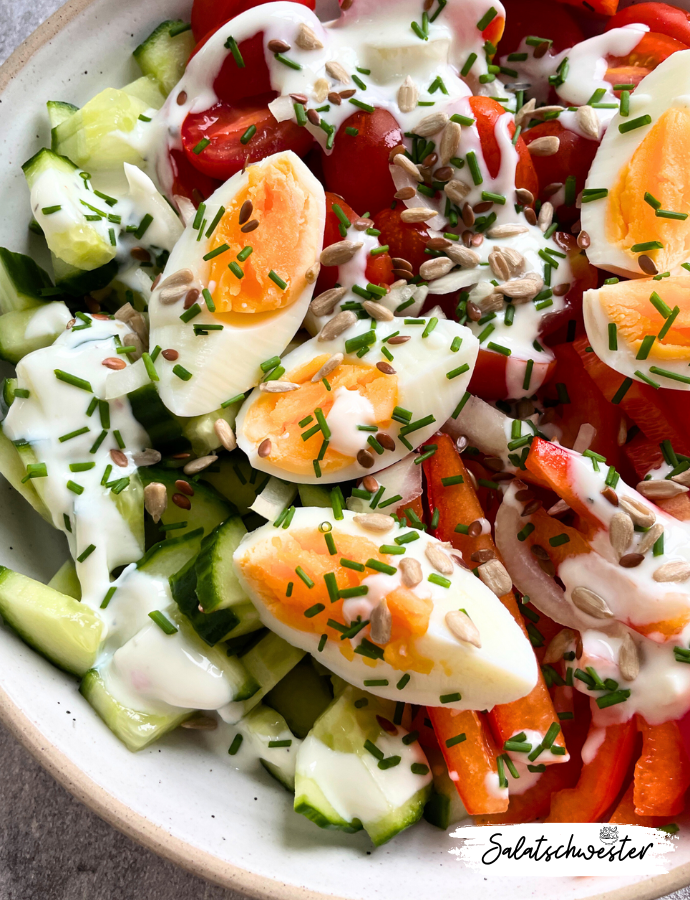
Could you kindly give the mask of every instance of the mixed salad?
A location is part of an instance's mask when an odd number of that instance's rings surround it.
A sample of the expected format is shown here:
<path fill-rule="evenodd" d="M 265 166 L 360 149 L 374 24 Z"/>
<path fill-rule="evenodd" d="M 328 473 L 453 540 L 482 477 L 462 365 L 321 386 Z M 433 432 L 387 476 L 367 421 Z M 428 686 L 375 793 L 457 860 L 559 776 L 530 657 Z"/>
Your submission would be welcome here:
<path fill-rule="evenodd" d="M 617 0 L 563 4 L 540 0 L 342 0 L 339 19 L 322 23 L 311 1 L 195 0 L 190 22 L 164 21 L 134 52 L 142 77 L 100 92 L 82 107 L 49 100 L 50 142 L 23 165 L 31 204 L 31 257 L 0 247 L 0 355 L 17 369 L 3 384 L 0 471 L 37 513 L 65 535 L 71 556 L 47 585 L 0 568 L 0 613 L 6 625 L 48 659 L 80 679 L 80 692 L 121 742 L 139 752 L 178 726 L 208 733 L 232 767 L 259 760 L 294 797 L 294 809 L 321 827 L 366 832 L 377 846 L 423 817 L 443 830 L 471 815 L 479 823 L 607 821 L 677 829 L 690 773 L 690 14 L 664 3 L 647 2 L 616 12 Z M 49 253 L 53 276 L 39 265 Z"/>

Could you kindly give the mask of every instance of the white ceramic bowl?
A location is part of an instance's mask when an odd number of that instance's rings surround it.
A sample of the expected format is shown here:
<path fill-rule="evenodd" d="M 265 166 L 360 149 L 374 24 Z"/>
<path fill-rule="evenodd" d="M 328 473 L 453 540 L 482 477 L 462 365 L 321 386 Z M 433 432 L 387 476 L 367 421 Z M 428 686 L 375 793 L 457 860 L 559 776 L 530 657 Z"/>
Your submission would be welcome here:
<path fill-rule="evenodd" d="M 690 840 L 681 841 L 669 875 L 638 882 L 616 878 L 489 879 L 465 867 L 447 852 L 456 842 L 423 821 L 382 848 L 373 850 L 364 834 L 350 835 L 323 831 L 292 811 L 291 799 L 264 771 L 236 771 L 228 756 L 212 752 L 204 736 L 191 732 L 175 733 L 135 756 L 119 743 L 77 692 L 77 682 L 55 669 L 0 626 L 0 716 L 33 755 L 77 797 L 120 830 L 192 872 L 256 897 L 292 900 L 329 897 L 380 900 L 417 900 L 421 897 L 478 896 L 485 900 L 514 896 L 533 898 L 647 900 L 690 883 Z M 190 16 L 187 0 L 71 0 L 18 49 L 0 70 L 0 195 L 2 199 L 0 245 L 19 251 L 41 253 L 40 242 L 28 234 L 29 204 L 21 164 L 50 138 L 44 102 L 53 99 L 82 104 L 103 87 L 123 85 L 138 75 L 130 52 L 164 18 Z M 0 562 L 45 582 L 68 555 L 63 537 L 49 528 L 0 478 Z"/>

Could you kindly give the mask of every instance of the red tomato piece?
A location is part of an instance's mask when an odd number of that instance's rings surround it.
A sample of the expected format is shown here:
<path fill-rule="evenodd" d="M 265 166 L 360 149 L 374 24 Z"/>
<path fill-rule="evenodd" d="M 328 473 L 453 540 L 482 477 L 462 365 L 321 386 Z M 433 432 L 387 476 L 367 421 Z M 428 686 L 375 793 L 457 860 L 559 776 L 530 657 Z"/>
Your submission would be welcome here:
<path fill-rule="evenodd" d="M 265 96 L 253 98 L 253 103 L 234 107 L 222 102 L 201 113 L 190 113 L 184 121 L 181 132 L 183 148 L 189 162 L 202 173 L 224 181 L 241 169 L 246 162 L 253 163 L 275 153 L 290 149 L 301 157 L 308 152 L 313 140 L 308 131 L 291 121 L 277 123 L 266 105 L 268 101 Z M 256 131 L 247 143 L 242 143 L 241 139 L 253 125 Z M 203 146 L 204 139 L 210 142 Z"/>
<path fill-rule="evenodd" d="M 370 211 L 372 215 L 391 205 L 396 190 L 389 169 L 389 156 L 392 149 L 402 143 L 402 132 L 396 120 L 387 110 L 376 108 L 372 114 L 362 111 L 356 112 L 343 123 L 336 135 L 333 150 L 330 155 L 323 154 L 323 172 L 327 189 L 341 195 L 353 208 Z M 356 128 L 359 132 L 354 136 L 347 133 L 346 128 Z"/>
<path fill-rule="evenodd" d="M 588 262 L 587 257 L 580 251 L 575 237 L 568 233 L 560 231 L 554 234 L 553 239 L 563 252 L 567 253 L 574 278 L 566 295 L 563 308 L 557 312 L 545 315 L 541 321 L 539 331 L 540 340 L 547 338 L 550 345 L 561 342 L 566 339 L 568 323 L 572 320 L 576 321 L 576 331 L 581 331 L 583 327 L 582 312 L 582 297 L 585 290 L 597 288 L 599 281 L 598 270 Z M 560 283 L 557 272 L 552 276 L 552 283 L 555 287 Z"/>
<path fill-rule="evenodd" d="M 197 208 L 200 202 L 210 196 L 221 183 L 221 182 L 204 174 L 191 165 L 185 154 L 179 150 L 171 150 L 170 155 L 170 160 L 173 173 L 173 179 L 172 194 L 183 196 L 192 201 Z"/>
<path fill-rule="evenodd" d="M 518 50 L 523 38 L 530 36 L 539 36 L 553 40 L 550 52 L 558 53 L 573 46 L 584 39 L 584 34 L 568 10 L 562 6 L 555 4 L 550 0 L 502 0 L 507 18 L 505 29 L 499 45 L 498 55 L 503 56 Z"/>
<path fill-rule="evenodd" d="M 501 158 L 500 149 L 495 134 L 495 126 L 498 119 L 505 112 L 502 106 L 496 101 L 489 97 L 470 97 L 469 102 L 473 113 L 475 117 L 480 139 L 482 153 L 491 177 L 496 178 L 500 170 Z M 539 189 L 538 179 L 531 156 L 522 137 L 518 137 L 516 145 L 518 160 L 516 171 L 516 187 L 525 188 L 537 197 Z M 515 127 L 512 122 L 508 132 L 514 136 Z"/>
<path fill-rule="evenodd" d="M 630 83 L 637 85 L 650 72 L 671 55 L 676 52 L 688 49 L 687 45 L 667 35 L 649 32 L 644 35 L 638 44 L 627 57 L 609 58 L 609 67 L 604 77 L 609 84 Z"/>
<path fill-rule="evenodd" d="M 607 22 L 606 31 L 633 23 L 639 23 L 648 25 L 652 33 L 663 34 L 689 45 L 690 45 L 690 12 L 662 2 L 643 2 L 619 11 Z"/>
<path fill-rule="evenodd" d="M 507 373 L 509 362 L 509 358 L 500 353 L 490 350 L 480 348 L 477 360 L 468 389 L 472 393 L 487 401 L 505 399 L 509 393 Z M 552 377 L 556 364 L 555 360 L 544 362 L 534 362 L 530 381 L 531 387 L 525 390 L 525 395 L 531 394 L 537 385 L 541 385 Z M 516 373 L 516 377 L 520 376 L 524 379 L 526 371 L 527 361 L 514 357 L 510 357 L 510 367 L 519 367 Z"/>
<path fill-rule="evenodd" d="M 213 88 L 219 100 L 232 104 L 239 103 L 247 98 L 270 93 L 272 99 L 277 95 L 272 89 L 268 67 L 265 60 L 264 41 L 264 34 L 262 30 L 252 37 L 241 42 L 238 47 L 244 65 L 239 67 L 232 53 L 228 52 L 214 81 Z M 190 57 L 193 58 L 219 29 L 215 28 L 207 33 L 194 49 Z"/>
<path fill-rule="evenodd" d="M 247 10 L 263 4 L 270 0 L 194 0 L 191 17 L 191 24 L 195 39 L 199 40 L 211 30 L 215 30 L 230 19 Z M 315 0 L 295 0 L 293 1 L 314 10 L 315 6 Z"/>
<path fill-rule="evenodd" d="M 575 175 L 575 197 L 583 188 L 594 157 L 599 146 L 599 142 L 587 139 L 565 128 L 556 120 L 541 123 L 530 129 L 524 134 L 524 140 L 527 147 L 537 138 L 547 136 L 555 136 L 559 138 L 560 144 L 559 150 L 555 155 L 531 157 L 542 192 L 545 186 L 557 183 L 564 184 L 569 175 Z M 560 224 L 572 224 L 580 215 L 574 204 L 570 206 L 561 205 L 556 210 L 555 217 Z M 542 193 L 541 200 L 551 199 Z"/>
<path fill-rule="evenodd" d="M 394 209 L 385 208 L 378 212 L 374 218 L 375 227 L 381 231 L 380 240 L 381 244 L 389 246 L 389 253 L 391 257 L 397 257 L 407 260 L 412 266 L 414 274 L 418 274 L 420 265 L 430 258 L 424 253 L 429 237 L 428 231 L 424 223 L 404 223 L 399 216 L 406 207 L 402 202 L 398 201 Z"/>
<path fill-rule="evenodd" d="M 587 7 L 590 11 L 600 15 L 611 16 L 617 11 L 619 0 L 592 0 L 587 3 Z M 580 12 L 584 12 L 582 9 L 582 0 L 559 0 L 559 2 L 577 7 Z"/>

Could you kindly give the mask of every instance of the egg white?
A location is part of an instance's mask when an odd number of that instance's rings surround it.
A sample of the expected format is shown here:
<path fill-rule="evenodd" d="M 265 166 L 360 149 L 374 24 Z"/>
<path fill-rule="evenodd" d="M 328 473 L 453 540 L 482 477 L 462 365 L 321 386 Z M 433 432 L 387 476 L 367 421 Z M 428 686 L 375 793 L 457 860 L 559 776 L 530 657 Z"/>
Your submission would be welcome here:
<path fill-rule="evenodd" d="M 477 339 L 468 328 L 446 319 L 439 319 L 435 329 L 425 338 L 421 338 L 429 319 L 421 320 L 423 324 L 405 325 L 403 319 L 397 318 L 390 322 L 379 322 L 376 329 L 377 341 L 362 360 L 370 365 L 388 361 L 381 351 L 382 339 L 397 332 L 412 337 L 407 343 L 389 346 L 394 358 L 390 363 L 396 371 L 398 382 L 398 406 L 413 412 L 413 421 L 433 414 L 435 422 L 408 435 L 407 439 L 415 448 L 427 441 L 451 416 L 467 389 L 480 346 Z M 393 421 L 388 428 L 379 430 L 393 437 L 397 449 L 378 455 L 373 452 L 374 466 L 366 470 L 355 458 L 350 465 L 319 478 L 315 474 L 299 475 L 287 471 L 268 457 L 262 458 L 257 454 L 260 443 L 251 441 L 245 433 L 244 424 L 249 411 L 263 394 L 258 388 L 245 401 L 237 418 L 237 440 L 240 447 L 247 455 L 253 467 L 289 481 L 313 484 L 337 482 L 361 477 L 387 467 L 406 456 L 410 451 L 397 437 L 403 424 Z M 320 355 L 344 353 L 344 362 L 360 363 L 355 353 L 346 353 L 345 342 L 369 331 L 372 323 L 368 320 L 359 320 L 340 336 L 331 341 L 309 340 L 284 357 L 281 363 L 287 373 L 281 378 L 286 381 L 290 372 Z M 470 368 L 463 374 L 448 380 L 446 374 L 465 364 Z M 455 337 L 463 339 L 459 351 L 453 352 L 450 348 Z M 368 432 L 361 432 L 361 449 L 370 449 L 367 444 Z"/>
<path fill-rule="evenodd" d="M 255 386 L 261 377 L 260 363 L 282 352 L 300 327 L 306 313 L 313 291 L 313 285 L 308 285 L 289 306 L 269 313 L 246 314 L 246 325 L 238 327 L 225 321 L 223 314 L 210 313 L 201 297 L 198 301 L 203 311 L 187 324 L 181 321 L 182 301 L 168 305 L 159 303 L 160 289 L 153 292 L 149 307 L 151 327 L 150 345 L 177 350 L 180 357 L 173 364 L 160 359 L 157 365 L 160 395 L 167 407 L 178 416 L 194 416 L 214 411 L 226 400 Z M 200 289 L 208 286 L 210 263 L 202 258 L 210 249 L 210 238 L 197 241 L 198 233 L 190 222 L 172 251 L 161 280 L 182 269 L 190 268 L 195 276 L 194 286 Z M 312 197 L 317 214 L 309 219 L 310 236 L 315 248 L 315 262 L 322 244 L 325 219 L 325 196 L 323 187 L 306 166 L 291 150 L 265 158 L 255 165 L 264 167 L 281 158 L 288 158 L 301 186 Z M 210 224 L 220 207 L 230 208 L 233 198 L 248 184 L 247 172 L 238 172 L 214 192 L 206 202 L 205 220 Z M 201 337 L 195 335 L 193 325 L 214 324 L 224 324 L 224 329 Z M 191 380 L 183 381 L 172 370 L 177 363 L 193 374 Z"/>
<path fill-rule="evenodd" d="M 428 582 L 428 576 L 435 571 L 426 557 L 425 548 L 430 544 L 443 545 L 425 532 L 419 532 L 419 539 L 407 544 L 405 556 L 419 560 L 424 579 L 416 590 L 430 593 L 434 606 L 427 633 L 415 641 L 418 653 L 434 660 L 435 664 L 428 676 L 410 671 L 410 680 L 402 690 L 395 687 L 404 673 L 381 660 L 373 661 L 356 654 L 350 662 L 339 652 L 339 634 L 331 629 L 323 650 L 319 652 L 320 635 L 297 630 L 281 622 L 269 612 L 261 596 L 243 574 L 242 565 L 252 548 L 281 534 L 281 530 L 269 523 L 245 536 L 234 554 L 235 570 L 244 589 L 255 605 L 264 624 L 291 644 L 308 652 L 346 681 L 384 698 L 439 707 L 442 695 L 459 692 L 462 700 L 444 704 L 453 709 L 489 709 L 496 704 L 510 702 L 526 695 L 537 682 L 537 666 L 532 647 L 513 618 L 497 597 L 470 571 L 458 566 L 450 577 L 452 587 L 446 588 Z M 355 513 L 344 511 L 342 520 L 336 520 L 331 510 L 320 508 L 301 508 L 296 511 L 288 530 L 315 529 L 323 522 L 331 523 L 336 542 L 338 532 L 365 538 L 378 544 L 390 543 L 397 534 L 410 530 L 396 526 L 381 536 L 365 530 L 355 523 Z M 446 613 L 461 608 L 465 610 L 480 631 L 482 645 L 480 649 L 456 639 L 445 623 Z M 388 679 L 387 686 L 363 685 L 369 679 Z M 353 640 L 353 644 L 370 635 L 368 626 Z M 394 576 L 381 576 L 391 579 L 391 591 L 395 585 Z M 393 557 L 392 565 L 404 557 Z"/>

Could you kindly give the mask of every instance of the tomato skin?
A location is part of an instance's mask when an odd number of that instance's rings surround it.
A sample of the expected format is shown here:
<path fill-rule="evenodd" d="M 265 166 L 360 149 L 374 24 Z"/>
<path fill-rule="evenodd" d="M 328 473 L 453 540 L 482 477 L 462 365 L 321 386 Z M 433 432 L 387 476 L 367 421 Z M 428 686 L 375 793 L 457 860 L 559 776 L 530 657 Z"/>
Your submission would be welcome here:
<path fill-rule="evenodd" d="M 584 34 L 570 13 L 565 7 L 550 0 L 502 0 L 506 13 L 506 26 L 498 50 L 498 56 L 503 56 L 518 50 L 523 38 L 532 35 L 537 35 L 552 39 L 551 52 L 555 54 L 571 47 L 584 39 Z"/>
<path fill-rule="evenodd" d="M 391 150 L 402 143 L 402 132 L 395 118 L 386 109 L 376 108 L 373 113 L 359 111 L 350 116 L 341 126 L 336 135 L 331 155 L 323 154 L 323 171 L 327 190 L 340 194 L 353 208 L 368 211 L 373 215 L 392 203 L 396 189 L 389 170 L 389 155 Z M 346 127 L 358 128 L 359 133 L 353 136 L 346 133 Z"/>
<path fill-rule="evenodd" d="M 501 153 L 495 134 L 495 126 L 497 121 L 505 112 L 502 106 L 490 97 L 474 96 L 469 98 L 469 102 L 476 121 L 483 156 L 491 177 L 496 178 L 500 170 L 501 158 Z M 521 135 L 517 140 L 516 147 L 518 155 L 518 161 L 516 169 L 516 187 L 528 189 L 534 196 L 538 196 L 539 182 L 532 158 Z M 509 130 L 510 136 L 514 135 L 515 129 L 514 123 L 510 123 Z"/>
<path fill-rule="evenodd" d="M 191 165 L 184 152 L 177 150 L 170 150 L 170 161 L 173 172 L 172 194 L 186 197 L 198 208 L 200 201 L 206 199 L 214 192 L 221 182 L 204 174 Z"/>
<path fill-rule="evenodd" d="M 271 0 L 194 0 L 191 16 L 191 22 L 194 38 L 198 41 L 211 30 L 215 30 L 230 19 L 249 9 L 260 5 Z M 292 0 L 295 2 L 305 6 L 312 10 L 315 10 L 315 0 Z"/>
<path fill-rule="evenodd" d="M 401 201 L 397 201 L 394 209 L 386 208 L 379 211 L 374 218 L 375 228 L 381 231 L 380 239 L 381 245 L 389 245 L 389 253 L 391 257 L 398 257 L 406 260 L 412 265 L 414 274 L 418 274 L 420 265 L 430 257 L 424 252 L 429 238 L 428 230 L 423 223 L 406 223 L 401 221 L 400 214 L 406 207 Z"/>
<path fill-rule="evenodd" d="M 606 26 L 606 31 L 633 23 L 647 24 L 652 32 L 659 34 L 663 34 L 689 45 L 690 45 L 690 13 L 675 6 L 659 2 L 644 2 L 618 11 L 609 21 Z"/>
<path fill-rule="evenodd" d="M 624 83 L 631 83 L 637 86 L 644 76 L 653 70 L 673 53 L 688 49 L 687 45 L 667 35 L 647 32 L 627 57 L 609 58 L 609 66 L 605 75 L 604 79 L 611 84 Z"/>
<path fill-rule="evenodd" d="M 307 153 L 314 140 L 308 131 L 291 121 L 277 123 L 266 105 L 267 97 L 256 97 L 253 104 L 233 107 L 220 102 L 205 112 L 188 114 L 183 123 L 181 133 L 183 148 L 188 161 L 198 170 L 208 176 L 224 181 L 241 169 L 247 161 L 253 163 L 275 153 L 289 149 L 301 157 Z M 256 126 L 256 132 L 248 144 L 241 144 L 240 138 L 252 124 Z M 193 152 L 203 138 L 208 138 L 211 142 L 199 153 Z"/>
<path fill-rule="evenodd" d="M 343 198 L 327 190 L 325 194 L 326 204 L 326 213 L 323 244 L 324 248 L 329 246 L 343 239 L 339 229 L 340 220 L 333 210 L 333 204 L 339 205 L 344 214 L 352 222 L 359 216 Z M 391 258 L 388 252 L 369 257 L 365 272 L 366 280 L 373 284 L 390 284 L 394 281 Z M 334 287 L 337 281 L 338 271 L 338 266 L 322 266 L 317 281 L 314 291 L 314 296 Z"/>
<path fill-rule="evenodd" d="M 587 176 L 600 142 L 587 139 L 566 129 L 557 121 L 547 121 L 529 129 L 525 134 L 525 143 L 527 147 L 537 138 L 547 136 L 558 136 L 560 143 L 559 151 L 551 156 L 535 156 L 532 160 L 541 188 L 554 183 L 565 183 L 567 175 L 574 175 L 576 180 L 576 196 L 584 188 Z M 574 205 L 568 207 L 561 205 L 556 210 L 555 217 L 560 224 L 571 224 L 579 218 L 579 212 Z M 541 200 L 550 199 L 542 194 Z"/>
<path fill-rule="evenodd" d="M 508 365 L 508 358 L 502 354 L 491 350 L 480 348 L 476 364 L 467 390 L 486 401 L 508 399 L 507 369 Z M 556 366 L 556 361 L 552 360 L 548 362 L 535 362 L 532 371 L 532 385 L 541 384 L 549 380 L 552 376 Z M 522 363 L 525 368 L 527 360 L 516 359 L 512 357 L 513 363 Z M 532 389 L 524 393 L 533 393 Z"/>
<path fill-rule="evenodd" d="M 556 232 L 553 236 L 554 241 L 561 250 L 567 254 L 574 277 L 569 290 L 564 299 L 564 306 L 560 311 L 545 315 L 540 322 L 539 339 L 547 338 L 550 345 L 561 342 L 565 339 L 565 330 L 570 320 L 576 321 L 578 333 L 584 330 L 582 314 L 582 299 L 584 291 L 598 287 L 600 274 L 598 270 L 588 262 L 586 255 L 579 249 L 575 236 L 565 232 Z M 557 272 L 553 279 L 554 285 L 558 283 Z M 559 329 L 563 331 L 556 334 Z"/>

